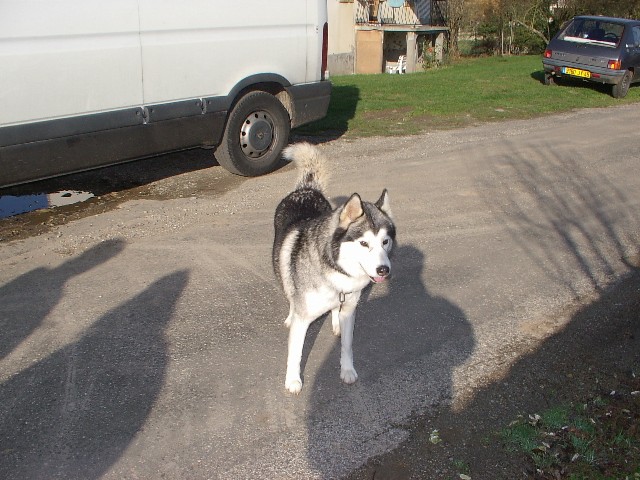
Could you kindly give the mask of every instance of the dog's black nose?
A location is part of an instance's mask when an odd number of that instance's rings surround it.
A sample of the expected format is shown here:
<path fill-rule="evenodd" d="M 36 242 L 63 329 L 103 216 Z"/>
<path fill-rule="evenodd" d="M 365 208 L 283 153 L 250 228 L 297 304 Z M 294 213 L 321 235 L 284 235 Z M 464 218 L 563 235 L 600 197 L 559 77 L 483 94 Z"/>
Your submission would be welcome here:
<path fill-rule="evenodd" d="M 379 266 L 376 268 L 376 272 L 378 275 L 383 277 L 388 275 L 390 270 L 388 266 L 387 266 L 381 265 L 383 266 Z"/>

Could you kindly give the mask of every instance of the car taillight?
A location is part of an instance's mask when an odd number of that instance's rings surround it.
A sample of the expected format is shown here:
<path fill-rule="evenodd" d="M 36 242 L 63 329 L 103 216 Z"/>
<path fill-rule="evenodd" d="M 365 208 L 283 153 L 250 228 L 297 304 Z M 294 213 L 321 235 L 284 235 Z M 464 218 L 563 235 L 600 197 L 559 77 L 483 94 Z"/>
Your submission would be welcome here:
<path fill-rule="evenodd" d="M 326 21 L 323 27 L 322 51 L 321 70 L 321 77 L 324 81 L 327 75 L 328 55 L 328 24 Z"/>
<path fill-rule="evenodd" d="M 547 48 L 544 52 L 544 57 L 547 58 L 551 58 L 552 56 L 552 50 L 548 49 Z"/>
<path fill-rule="evenodd" d="M 621 64 L 620 60 L 609 60 L 608 64 L 608 68 L 610 69 L 619 70 L 621 69 Z"/>

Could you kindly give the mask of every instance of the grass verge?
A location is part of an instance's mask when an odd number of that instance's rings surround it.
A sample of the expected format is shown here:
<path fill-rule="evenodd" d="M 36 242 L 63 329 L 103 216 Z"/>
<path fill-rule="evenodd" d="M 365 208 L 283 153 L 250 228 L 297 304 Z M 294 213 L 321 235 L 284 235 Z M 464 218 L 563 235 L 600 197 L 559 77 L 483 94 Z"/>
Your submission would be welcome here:
<path fill-rule="evenodd" d="M 327 116 L 323 119 L 297 129 L 298 134 L 309 135 L 362 137 L 377 135 L 410 135 L 434 129 L 459 127 L 483 122 L 530 118 L 581 108 L 605 107 L 640 101 L 640 86 L 632 86 L 626 98 L 619 100 L 610 97 L 610 86 L 581 82 L 567 82 L 558 86 L 546 86 L 542 83 L 543 77 L 541 58 L 537 56 L 494 57 L 465 59 L 445 67 L 408 75 L 359 75 L 332 77 L 333 93 Z"/>
<path fill-rule="evenodd" d="M 439 411 L 432 418 L 426 415 L 412 424 L 412 434 L 402 447 L 375 458 L 349 476 L 349 480 L 412 478 L 472 479 L 517 478 L 586 480 L 617 479 L 640 480 L 640 368 L 626 380 L 612 373 L 631 354 L 626 350 L 638 335 L 633 333 L 638 319 L 637 281 L 636 276 L 610 299 L 591 306 L 571 323 L 576 326 L 553 339 L 531 359 L 524 359 L 512 370 L 509 379 L 479 392 L 472 404 L 462 412 Z M 334 91 L 327 117 L 297 131 L 308 135 L 359 137 L 415 134 L 430 130 L 514 119 L 536 118 L 581 108 L 601 108 L 640 102 L 640 86 L 633 86 L 625 99 L 617 100 L 610 96 L 610 87 L 578 82 L 568 82 L 556 87 L 543 85 L 542 63 L 539 56 L 522 57 L 468 59 L 444 68 L 408 75 L 358 75 L 333 78 Z M 511 416 L 504 417 L 504 402 L 509 402 L 511 414 L 545 406 L 546 410 L 519 418 L 505 427 Z M 598 378 L 606 373 L 607 383 L 615 383 L 615 392 L 602 390 Z M 592 318 L 606 317 L 606 329 L 601 330 Z M 561 379 L 574 378 L 571 383 L 557 383 L 558 371 Z M 596 359 L 595 364 L 587 363 L 592 354 Z M 618 305 L 625 305 L 623 311 L 617 312 Z M 620 329 L 612 328 L 613 318 Z M 582 346 L 576 338 L 584 338 Z"/>

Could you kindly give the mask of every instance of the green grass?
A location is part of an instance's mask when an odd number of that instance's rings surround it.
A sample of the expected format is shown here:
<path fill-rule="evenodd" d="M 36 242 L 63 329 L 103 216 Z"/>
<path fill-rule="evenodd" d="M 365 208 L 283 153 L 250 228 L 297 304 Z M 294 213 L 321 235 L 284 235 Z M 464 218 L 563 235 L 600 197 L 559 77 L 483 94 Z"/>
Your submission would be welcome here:
<path fill-rule="evenodd" d="M 544 479 L 566 478 L 576 480 L 640 479 L 640 434 L 638 427 L 640 400 L 637 396 L 627 392 L 608 399 L 597 397 L 583 404 L 555 406 L 539 415 L 531 415 L 526 419 L 521 417 L 502 430 L 500 436 L 505 447 L 511 454 L 523 454 L 531 466 L 530 470 L 536 472 L 535 478 Z M 637 388 L 637 379 L 631 388 Z"/>
<path fill-rule="evenodd" d="M 610 87 L 580 82 L 567 83 L 557 86 L 545 86 L 542 82 L 543 77 L 541 57 L 535 56 L 494 57 L 467 59 L 437 69 L 406 75 L 393 75 L 389 74 L 337 76 L 332 78 L 333 92 L 328 114 L 324 119 L 298 129 L 297 133 L 315 135 L 346 135 L 352 137 L 379 135 L 408 135 L 436 129 L 449 128 L 486 122 L 537 117 L 579 108 L 604 107 L 640 101 L 640 86 L 633 86 L 625 99 L 617 100 L 610 96 Z"/>

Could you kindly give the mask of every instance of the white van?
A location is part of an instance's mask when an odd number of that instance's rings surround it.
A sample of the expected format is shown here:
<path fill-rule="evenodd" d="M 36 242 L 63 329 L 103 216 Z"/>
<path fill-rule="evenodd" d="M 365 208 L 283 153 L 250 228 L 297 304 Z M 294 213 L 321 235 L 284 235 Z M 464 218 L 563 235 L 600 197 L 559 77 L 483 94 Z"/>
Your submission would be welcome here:
<path fill-rule="evenodd" d="M 328 38 L 326 0 L 181 0 L 0 0 L 0 186 L 6 186 L 192 147 L 216 147 L 215 156 L 220 164 L 235 174 L 251 176 L 267 173 L 277 167 L 291 128 L 326 116 L 331 88 L 325 77 Z"/>

